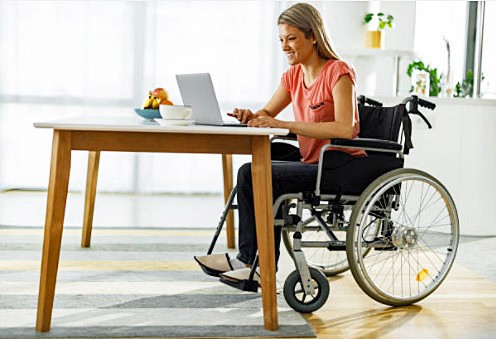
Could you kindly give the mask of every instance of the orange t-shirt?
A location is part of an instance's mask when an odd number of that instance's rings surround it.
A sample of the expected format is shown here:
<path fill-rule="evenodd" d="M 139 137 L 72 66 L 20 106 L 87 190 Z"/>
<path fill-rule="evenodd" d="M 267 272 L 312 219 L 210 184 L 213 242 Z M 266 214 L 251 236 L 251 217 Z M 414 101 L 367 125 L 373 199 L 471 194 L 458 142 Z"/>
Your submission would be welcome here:
<path fill-rule="evenodd" d="M 332 90 L 340 77 L 347 74 L 355 85 L 356 79 L 354 70 L 346 63 L 340 60 L 330 59 L 324 66 L 321 72 L 312 85 L 307 88 L 304 83 L 304 75 L 300 64 L 292 66 L 282 75 L 281 82 L 282 87 L 291 95 L 293 111 L 296 122 L 331 122 L 335 121 L 334 101 L 333 99 Z M 321 147 L 330 142 L 328 139 L 318 139 L 297 135 L 298 141 L 303 163 L 317 163 L 320 155 Z M 358 108 L 355 97 L 355 104 L 354 125 L 352 138 L 357 138 L 359 131 L 359 121 Z M 343 149 L 339 149 L 355 156 L 367 154 L 362 150 Z"/>

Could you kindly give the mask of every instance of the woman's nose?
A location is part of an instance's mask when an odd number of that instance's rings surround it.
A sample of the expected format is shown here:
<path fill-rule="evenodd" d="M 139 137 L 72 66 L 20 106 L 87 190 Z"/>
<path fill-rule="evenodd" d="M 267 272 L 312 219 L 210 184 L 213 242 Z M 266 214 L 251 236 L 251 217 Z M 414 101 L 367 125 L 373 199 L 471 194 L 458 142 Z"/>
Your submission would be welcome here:
<path fill-rule="evenodd" d="M 282 42 L 281 40 L 281 47 L 283 51 L 286 50 L 290 49 L 289 48 L 289 46 L 287 42 L 288 41 L 283 40 Z"/>

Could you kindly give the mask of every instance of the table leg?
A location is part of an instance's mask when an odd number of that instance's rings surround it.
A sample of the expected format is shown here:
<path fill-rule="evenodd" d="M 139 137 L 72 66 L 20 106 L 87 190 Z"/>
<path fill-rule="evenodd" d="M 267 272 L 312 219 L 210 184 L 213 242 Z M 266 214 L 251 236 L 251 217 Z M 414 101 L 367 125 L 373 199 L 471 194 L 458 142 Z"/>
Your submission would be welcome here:
<path fill-rule="evenodd" d="M 254 136 L 252 139 L 252 172 L 253 190 L 259 259 L 264 320 L 264 327 L 268 330 L 278 330 L 278 321 L 276 291 L 274 232 L 272 185 L 271 163 L 270 152 L 270 140 L 266 137 L 258 137 Z"/>
<path fill-rule="evenodd" d="M 36 330 L 40 332 L 49 331 L 50 327 L 59 259 L 64 218 L 70 171 L 71 159 L 71 132 L 66 131 L 54 130 L 51 161 L 44 235 L 42 254 L 38 303 Z"/>
<path fill-rule="evenodd" d="M 88 155 L 88 162 L 87 177 L 85 195 L 83 229 L 81 243 L 81 247 L 89 247 L 90 245 L 94 211 L 94 207 L 96 195 L 96 191 L 98 176 L 100 155 L 100 151 L 90 151 Z"/>
<path fill-rule="evenodd" d="M 223 154 L 222 157 L 223 170 L 224 186 L 224 198 L 226 204 L 233 188 L 232 158 L 232 155 L 228 154 Z M 235 243 L 234 220 L 234 215 L 231 209 L 227 215 L 226 224 L 227 247 L 231 249 L 235 248 Z"/>

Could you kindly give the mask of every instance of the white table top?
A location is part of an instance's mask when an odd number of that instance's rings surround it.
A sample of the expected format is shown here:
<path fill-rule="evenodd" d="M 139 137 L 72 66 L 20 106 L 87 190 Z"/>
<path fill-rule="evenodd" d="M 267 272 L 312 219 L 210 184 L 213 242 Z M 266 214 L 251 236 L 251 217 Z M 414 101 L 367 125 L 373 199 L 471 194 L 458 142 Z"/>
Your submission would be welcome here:
<path fill-rule="evenodd" d="M 288 135 L 289 129 L 246 127 L 233 127 L 213 126 L 199 125 L 177 126 L 163 126 L 153 120 L 149 120 L 137 117 L 123 116 L 104 116 L 86 115 L 84 116 L 78 116 L 64 119 L 42 122 L 35 122 L 34 126 L 38 128 L 49 128 L 61 130 L 107 131 L 142 132 L 174 133 L 207 134 L 223 134 L 246 135 Z"/>

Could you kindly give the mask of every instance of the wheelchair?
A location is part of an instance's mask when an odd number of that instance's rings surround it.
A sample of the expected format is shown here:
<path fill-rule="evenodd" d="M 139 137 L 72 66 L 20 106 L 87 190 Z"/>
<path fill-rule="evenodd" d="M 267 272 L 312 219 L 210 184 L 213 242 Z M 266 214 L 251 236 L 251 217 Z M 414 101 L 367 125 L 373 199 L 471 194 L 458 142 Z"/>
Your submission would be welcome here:
<path fill-rule="evenodd" d="M 274 203 L 275 226 L 281 226 L 283 242 L 295 264 L 296 270 L 289 274 L 284 284 L 283 293 L 289 306 L 301 313 L 311 313 L 322 307 L 330 294 L 328 277 L 342 273 L 349 269 L 360 288 L 375 301 L 391 306 L 406 306 L 422 300 L 437 289 L 449 273 L 457 252 L 459 237 L 459 222 L 455 204 L 448 191 L 439 180 L 424 171 L 404 167 L 404 157 L 413 148 L 411 115 L 417 115 L 432 129 L 431 125 L 418 106 L 434 110 L 435 104 L 412 95 L 394 107 L 383 107 L 381 103 L 362 96 L 358 97 L 360 122 L 359 139 L 333 139 L 321 149 L 315 191 L 290 193 L 277 197 Z M 295 160 L 299 154 L 298 148 L 285 142 L 295 136 L 273 138 L 271 145 L 274 160 Z M 236 187 L 232 191 L 222 215 L 207 254 L 211 255 L 229 210 L 238 208 L 234 203 Z M 223 281 L 230 285 L 244 290 L 257 291 L 258 285 L 253 283 L 252 278 L 257 265 L 255 261 L 250 279 L 239 284 Z M 339 149 L 364 149 L 368 156 L 354 157 Z"/>

